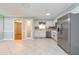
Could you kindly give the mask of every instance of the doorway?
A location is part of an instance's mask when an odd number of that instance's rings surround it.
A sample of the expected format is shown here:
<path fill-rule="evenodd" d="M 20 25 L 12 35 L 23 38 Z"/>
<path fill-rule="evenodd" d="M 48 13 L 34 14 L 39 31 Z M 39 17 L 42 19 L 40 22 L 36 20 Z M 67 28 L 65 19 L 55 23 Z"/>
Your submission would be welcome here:
<path fill-rule="evenodd" d="M 26 31 L 26 35 L 28 36 L 26 36 L 28 40 L 29 39 L 31 38 L 31 26 L 32 28 L 31 20 L 27 20 L 26 23 L 26 29 L 27 27 Z"/>
<path fill-rule="evenodd" d="M 15 40 L 22 40 L 22 21 L 18 20 L 17 19 L 14 23 L 15 33 L 14 31 L 15 35 L 14 33 Z"/>

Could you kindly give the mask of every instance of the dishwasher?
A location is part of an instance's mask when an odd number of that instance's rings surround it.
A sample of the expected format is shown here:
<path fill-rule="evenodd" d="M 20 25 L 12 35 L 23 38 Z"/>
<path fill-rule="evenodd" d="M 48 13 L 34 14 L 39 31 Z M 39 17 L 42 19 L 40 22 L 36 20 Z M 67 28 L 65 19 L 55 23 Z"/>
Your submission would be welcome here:
<path fill-rule="evenodd" d="M 51 31 L 46 31 L 46 38 L 51 38 Z"/>

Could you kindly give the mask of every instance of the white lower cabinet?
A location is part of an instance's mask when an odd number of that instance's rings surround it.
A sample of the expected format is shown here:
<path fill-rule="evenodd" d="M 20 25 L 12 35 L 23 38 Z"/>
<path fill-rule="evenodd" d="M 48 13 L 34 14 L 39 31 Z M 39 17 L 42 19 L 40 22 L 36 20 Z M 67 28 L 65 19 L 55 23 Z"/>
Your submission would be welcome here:
<path fill-rule="evenodd" d="M 57 41 L 57 31 L 50 31 L 52 32 L 51 35 L 53 39 Z"/>
<path fill-rule="evenodd" d="M 46 31 L 35 31 L 35 37 L 46 37 Z"/>

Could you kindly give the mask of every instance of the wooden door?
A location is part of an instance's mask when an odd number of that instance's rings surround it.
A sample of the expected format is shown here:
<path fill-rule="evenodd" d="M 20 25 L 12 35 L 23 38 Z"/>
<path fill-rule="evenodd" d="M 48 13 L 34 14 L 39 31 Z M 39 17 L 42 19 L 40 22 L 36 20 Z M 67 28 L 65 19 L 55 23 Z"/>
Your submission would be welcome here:
<path fill-rule="evenodd" d="M 22 40 L 22 23 L 20 22 L 15 22 L 15 40 Z"/>

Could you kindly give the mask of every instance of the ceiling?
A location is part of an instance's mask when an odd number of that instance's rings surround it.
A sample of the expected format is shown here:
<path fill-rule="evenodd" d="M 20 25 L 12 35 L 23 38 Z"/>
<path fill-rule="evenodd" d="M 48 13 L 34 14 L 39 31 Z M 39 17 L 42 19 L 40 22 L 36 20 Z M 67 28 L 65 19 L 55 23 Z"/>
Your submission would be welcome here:
<path fill-rule="evenodd" d="M 0 6 L 0 14 L 7 16 L 21 17 L 32 17 L 36 19 L 52 19 L 59 14 L 68 8 L 73 4 L 71 3 L 1 3 Z M 44 14 L 49 13 L 52 15 L 47 16 Z"/>

